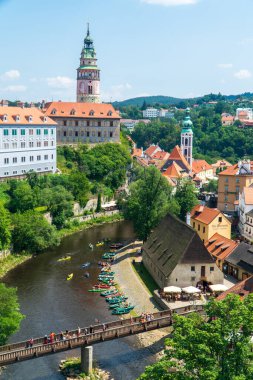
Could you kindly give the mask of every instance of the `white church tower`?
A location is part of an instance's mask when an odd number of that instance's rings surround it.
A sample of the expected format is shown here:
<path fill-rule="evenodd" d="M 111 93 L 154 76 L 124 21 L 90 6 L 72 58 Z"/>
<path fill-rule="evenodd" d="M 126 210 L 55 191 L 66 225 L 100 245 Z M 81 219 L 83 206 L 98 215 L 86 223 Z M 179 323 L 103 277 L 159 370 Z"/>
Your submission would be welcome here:
<path fill-rule="evenodd" d="M 181 151 L 184 156 L 189 164 L 191 169 L 192 169 L 192 159 L 193 139 L 193 133 L 192 128 L 193 124 L 190 118 L 190 110 L 188 107 L 186 111 L 186 116 L 184 120 L 182 125 L 181 136 Z"/>

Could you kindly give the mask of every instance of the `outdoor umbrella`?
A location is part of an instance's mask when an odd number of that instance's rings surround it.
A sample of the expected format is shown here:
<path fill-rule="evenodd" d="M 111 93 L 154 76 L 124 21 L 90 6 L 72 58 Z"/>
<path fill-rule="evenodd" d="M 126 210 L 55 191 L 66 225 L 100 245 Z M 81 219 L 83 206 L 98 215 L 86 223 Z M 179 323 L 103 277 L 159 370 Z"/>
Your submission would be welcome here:
<path fill-rule="evenodd" d="M 214 292 L 222 292 L 227 290 L 229 288 L 223 284 L 215 284 L 213 285 L 209 285 L 209 288 Z"/>
<path fill-rule="evenodd" d="M 163 289 L 165 293 L 181 293 L 181 288 L 174 286 L 169 286 L 167 287 L 166 287 Z"/>
<path fill-rule="evenodd" d="M 200 293 L 201 291 L 201 290 L 193 286 L 187 286 L 189 287 L 182 288 L 182 291 L 186 293 L 191 294 Z"/>

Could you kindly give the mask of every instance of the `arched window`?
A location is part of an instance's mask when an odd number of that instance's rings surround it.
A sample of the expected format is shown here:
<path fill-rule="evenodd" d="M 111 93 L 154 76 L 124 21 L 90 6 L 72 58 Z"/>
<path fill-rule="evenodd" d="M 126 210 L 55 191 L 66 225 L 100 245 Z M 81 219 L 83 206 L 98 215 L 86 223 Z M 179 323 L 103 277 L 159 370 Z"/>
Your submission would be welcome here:
<path fill-rule="evenodd" d="M 109 111 L 107 114 L 107 116 L 112 116 L 112 111 Z"/>
<path fill-rule="evenodd" d="M 187 156 L 187 149 L 185 149 L 184 152 L 184 156 Z"/>
<path fill-rule="evenodd" d="M 92 109 L 89 114 L 90 116 L 94 116 L 94 111 Z"/>
<path fill-rule="evenodd" d="M 3 117 L 3 121 L 8 121 L 8 118 L 6 114 L 4 114 Z"/>
<path fill-rule="evenodd" d="M 188 145 L 188 138 L 185 138 L 185 145 Z"/>
<path fill-rule="evenodd" d="M 16 122 L 19 122 L 20 120 L 20 115 L 16 115 Z"/>
<path fill-rule="evenodd" d="M 30 123 L 31 121 L 32 123 L 33 119 L 32 114 L 31 116 L 30 114 L 28 119 Z"/>
<path fill-rule="evenodd" d="M 75 115 L 76 114 L 76 110 L 74 109 L 73 108 L 70 112 L 70 115 Z"/>
<path fill-rule="evenodd" d="M 92 86 L 93 85 L 88 85 L 88 94 L 92 94 L 93 93 Z"/>
<path fill-rule="evenodd" d="M 55 115 L 56 113 L 56 109 L 54 108 L 51 112 L 52 115 Z"/>

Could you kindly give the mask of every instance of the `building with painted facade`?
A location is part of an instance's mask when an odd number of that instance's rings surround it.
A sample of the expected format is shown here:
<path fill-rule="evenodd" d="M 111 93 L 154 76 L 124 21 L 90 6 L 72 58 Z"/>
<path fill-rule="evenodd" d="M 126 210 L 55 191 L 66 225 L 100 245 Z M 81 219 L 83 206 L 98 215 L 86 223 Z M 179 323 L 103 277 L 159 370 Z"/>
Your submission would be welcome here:
<path fill-rule="evenodd" d="M 38 173 L 56 172 L 56 123 L 50 118 L 35 108 L 5 107 L 0 107 L 0 178 L 22 177 L 28 172 L 32 170 Z"/>
<path fill-rule="evenodd" d="M 46 104 L 44 110 L 45 115 L 53 119 L 57 124 L 57 144 L 62 145 L 84 143 L 119 142 L 120 140 L 120 117 L 111 104 L 107 104 L 64 102 L 51 102 Z"/>
<path fill-rule="evenodd" d="M 100 103 L 100 70 L 97 65 L 96 51 L 94 47 L 93 40 L 90 35 L 89 27 L 88 25 L 87 34 L 84 40 L 84 45 L 82 51 L 81 50 L 80 64 L 77 70 L 77 87 L 76 96 L 77 102 Z"/>

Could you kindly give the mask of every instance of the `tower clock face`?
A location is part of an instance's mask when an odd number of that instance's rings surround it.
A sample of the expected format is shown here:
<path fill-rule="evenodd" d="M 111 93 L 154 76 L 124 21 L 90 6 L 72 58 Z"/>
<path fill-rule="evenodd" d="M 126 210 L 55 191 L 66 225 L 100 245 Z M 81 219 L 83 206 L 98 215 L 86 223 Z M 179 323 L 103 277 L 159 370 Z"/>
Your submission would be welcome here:
<path fill-rule="evenodd" d="M 84 82 L 81 82 L 79 86 L 80 93 L 81 91 L 83 93 L 85 89 L 85 85 Z"/>

